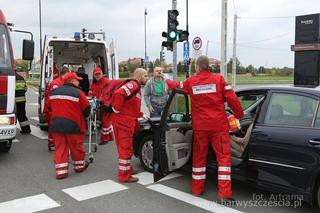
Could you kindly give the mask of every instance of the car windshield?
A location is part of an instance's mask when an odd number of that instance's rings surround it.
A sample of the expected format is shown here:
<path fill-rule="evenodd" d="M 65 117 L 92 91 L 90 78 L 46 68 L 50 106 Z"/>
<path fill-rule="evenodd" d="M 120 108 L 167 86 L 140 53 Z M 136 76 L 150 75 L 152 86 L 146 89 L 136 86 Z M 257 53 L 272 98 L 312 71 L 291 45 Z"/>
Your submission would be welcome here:
<path fill-rule="evenodd" d="M 11 61 L 11 56 L 10 51 L 9 40 L 6 28 L 4 25 L 0 25 L 0 75 L 13 75 L 13 73 Z"/>

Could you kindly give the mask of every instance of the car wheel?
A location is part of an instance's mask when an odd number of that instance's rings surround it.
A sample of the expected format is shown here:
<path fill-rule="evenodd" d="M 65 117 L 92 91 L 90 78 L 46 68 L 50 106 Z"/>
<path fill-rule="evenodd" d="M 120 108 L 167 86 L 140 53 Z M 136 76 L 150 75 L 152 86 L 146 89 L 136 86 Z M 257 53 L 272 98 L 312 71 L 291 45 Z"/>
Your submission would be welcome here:
<path fill-rule="evenodd" d="M 11 140 L 4 142 L 0 142 L 0 152 L 5 152 L 6 153 L 10 151 L 12 144 L 12 140 Z"/>
<path fill-rule="evenodd" d="M 142 140 L 139 149 L 139 159 L 141 164 L 144 169 L 150 172 L 153 172 L 153 163 L 152 165 L 153 159 L 153 139 L 152 135 L 146 135 Z"/>

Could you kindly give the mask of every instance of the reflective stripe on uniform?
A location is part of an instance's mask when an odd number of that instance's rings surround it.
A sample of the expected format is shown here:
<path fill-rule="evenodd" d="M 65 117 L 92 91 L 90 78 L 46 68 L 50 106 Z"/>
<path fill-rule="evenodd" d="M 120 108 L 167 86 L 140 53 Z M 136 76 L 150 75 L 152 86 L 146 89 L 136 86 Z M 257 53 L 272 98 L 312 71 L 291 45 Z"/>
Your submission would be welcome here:
<path fill-rule="evenodd" d="M 131 167 L 129 166 L 119 166 L 119 170 L 121 170 L 125 171 L 130 170 Z"/>
<path fill-rule="evenodd" d="M 218 167 L 218 171 L 227 172 L 231 172 L 231 167 Z"/>
<path fill-rule="evenodd" d="M 68 165 L 68 163 L 60 163 L 62 164 L 57 164 L 56 163 L 55 168 L 60 168 L 69 166 Z"/>
<path fill-rule="evenodd" d="M 78 100 L 80 99 L 72 96 L 62 95 L 52 95 L 54 96 L 50 96 L 50 100 L 59 99 L 68 100 L 76 102 L 80 101 Z"/>
<path fill-rule="evenodd" d="M 21 96 L 23 97 L 16 97 L 15 100 L 17 102 L 25 102 L 26 100 L 25 96 Z"/>
<path fill-rule="evenodd" d="M 126 164 L 130 164 L 131 160 L 129 160 L 119 159 L 119 163 Z"/>
<path fill-rule="evenodd" d="M 28 121 L 20 122 L 19 123 L 21 127 L 24 126 L 28 126 L 29 125 L 29 121 L 27 120 Z"/>
<path fill-rule="evenodd" d="M 74 161 L 74 164 L 84 164 L 85 161 L 83 160 L 79 161 Z"/>
<path fill-rule="evenodd" d="M 206 171 L 206 167 L 193 167 L 192 170 L 194 172 L 205 172 Z"/>
<path fill-rule="evenodd" d="M 55 172 L 57 173 L 55 174 L 59 175 L 68 173 L 68 170 L 59 170 Z"/>
<path fill-rule="evenodd" d="M 229 175 L 218 175 L 218 180 L 231 180 L 231 176 Z"/>
<path fill-rule="evenodd" d="M 129 95 L 130 97 L 131 93 L 130 90 L 125 86 L 121 86 L 122 90 L 123 88 L 126 93 L 128 97 Z"/>
<path fill-rule="evenodd" d="M 206 175 L 192 175 L 192 178 L 196 180 L 199 180 L 206 179 Z"/>
<path fill-rule="evenodd" d="M 120 111 L 115 110 L 112 106 L 112 110 L 116 113 L 120 113 Z"/>

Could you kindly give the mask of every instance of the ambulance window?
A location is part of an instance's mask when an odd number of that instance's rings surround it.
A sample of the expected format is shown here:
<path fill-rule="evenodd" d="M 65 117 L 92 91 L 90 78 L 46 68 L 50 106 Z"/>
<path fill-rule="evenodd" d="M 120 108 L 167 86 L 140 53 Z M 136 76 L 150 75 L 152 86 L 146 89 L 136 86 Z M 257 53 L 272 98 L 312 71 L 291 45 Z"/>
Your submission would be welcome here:
<path fill-rule="evenodd" d="M 0 25 L 0 74 L 13 74 L 11 60 L 10 49 L 8 35 L 6 29 L 7 28 L 3 25 Z"/>

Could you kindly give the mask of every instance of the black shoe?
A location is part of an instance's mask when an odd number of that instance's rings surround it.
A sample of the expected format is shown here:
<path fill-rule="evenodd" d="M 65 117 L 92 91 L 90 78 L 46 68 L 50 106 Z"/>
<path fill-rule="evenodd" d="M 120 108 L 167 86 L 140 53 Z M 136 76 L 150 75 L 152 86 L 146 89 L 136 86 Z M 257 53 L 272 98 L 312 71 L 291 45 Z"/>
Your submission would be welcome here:
<path fill-rule="evenodd" d="M 220 202 L 218 203 L 222 204 L 220 205 L 231 206 L 235 204 L 235 199 L 231 197 L 229 198 L 220 198 Z"/>
<path fill-rule="evenodd" d="M 30 134 L 31 133 L 31 129 L 30 131 L 22 131 L 21 129 L 20 133 L 23 134 Z"/>

